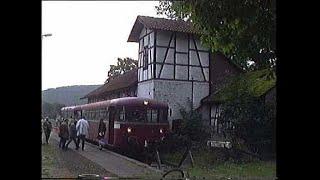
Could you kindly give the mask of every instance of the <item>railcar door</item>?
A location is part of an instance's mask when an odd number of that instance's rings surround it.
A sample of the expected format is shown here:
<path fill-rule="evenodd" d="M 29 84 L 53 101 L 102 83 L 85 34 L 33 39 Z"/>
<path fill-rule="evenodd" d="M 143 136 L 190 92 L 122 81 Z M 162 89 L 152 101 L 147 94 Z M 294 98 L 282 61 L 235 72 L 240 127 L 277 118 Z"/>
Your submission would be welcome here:
<path fill-rule="evenodd" d="M 109 121 L 108 125 L 109 123 L 108 130 L 109 133 L 108 138 L 108 142 L 109 144 L 113 144 L 114 142 L 114 126 L 115 114 L 116 112 L 114 107 L 110 107 L 109 110 Z"/>

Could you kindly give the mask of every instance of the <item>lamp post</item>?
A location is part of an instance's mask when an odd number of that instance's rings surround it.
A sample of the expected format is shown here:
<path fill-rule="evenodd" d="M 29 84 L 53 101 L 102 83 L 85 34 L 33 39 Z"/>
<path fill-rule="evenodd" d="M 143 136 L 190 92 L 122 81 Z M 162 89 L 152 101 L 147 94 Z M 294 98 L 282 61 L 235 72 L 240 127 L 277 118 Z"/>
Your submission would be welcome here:
<path fill-rule="evenodd" d="M 49 37 L 53 35 L 50 33 L 46 34 L 44 34 L 41 36 L 43 40 L 43 37 Z"/>

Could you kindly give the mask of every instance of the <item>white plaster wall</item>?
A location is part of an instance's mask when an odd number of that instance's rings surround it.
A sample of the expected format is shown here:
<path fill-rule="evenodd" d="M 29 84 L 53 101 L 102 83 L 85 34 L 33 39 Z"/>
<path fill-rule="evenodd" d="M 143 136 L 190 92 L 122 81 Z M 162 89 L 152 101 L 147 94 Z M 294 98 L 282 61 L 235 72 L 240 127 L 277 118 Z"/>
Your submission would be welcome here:
<path fill-rule="evenodd" d="M 180 52 L 188 52 L 188 38 L 187 34 L 183 33 L 177 33 L 176 36 L 176 50 Z"/>
<path fill-rule="evenodd" d="M 164 46 L 168 46 L 172 32 L 166 31 L 157 31 L 157 35 L 156 39 L 157 37 L 156 43 L 157 41 L 157 45 Z M 173 48 L 174 42 L 173 40 L 170 44 L 171 48 L 172 46 Z"/>
<path fill-rule="evenodd" d="M 148 76 L 148 72 L 146 68 L 144 71 L 143 69 L 143 80 L 147 80 Z"/>
<path fill-rule="evenodd" d="M 172 65 L 164 64 L 160 77 L 160 78 L 173 79 L 174 75 L 173 77 L 174 69 L 173 70 L 174 66 Z"/>
<path fill-rule="evenodd" d="M 143 49 L 143 40 L 142 38 L 139 42 L 139 51 L 140 53 Z"/>
<path fill-rule="evenodd" d="M 150 81 L 140 82 L 139 81 L 137 88 L 137 97 L 141 97 L 154 99 L 153 98 L 153 89 L 154 85 L 153 84 L 153 80 Z"/>
<path fill-rule="evenodd" d="M 200 64 L 199 65 L 199 60 L 197 56 L 197 52 L 195 51 L 190 51 L 189 54 L 190 65 L 195 65 L 199 66 Z"/>
<path fill-rule="evenodd" d="M 153 62 L 154 55 L 154 51 L 153 46 L 151 49 L 150 47 L 149 54 L 149 63 Z"/>
<path fill-rule="evenodd" d="M 156 49 L 156 62 L 161 62 L 162 63 L 165 57 L 166 48 L 158 47 Z"/>
<path fill-rule="evenodd" d="M 202 99 L 207 96 L 209 95 L 209 83 L 205 82 L 194 82 L 193 85 L 194 93 L 193 97 L 194 107 L 195 108 L 199 107 L 201 104 L 200 105 L 201 99 Z"/>
<path fill-rule="evenodd" d="M 152 75 L 151 72 L 152 74 L 152 65 L 148 65 L 148 78 L 146 79 L 151 79 Z"/>
<path fill-rule="evenodd" d="M 208 68 L 209 64 L 209 53 L 207 52 L 199 52 L 200 61 L 202 66 L 207 66 Z"/>
<path fill-rule="evenodd" d="M 206 81 L 209 81 L 209 68 L 203 68 L 203 69 L 205 76 Z"/>
<path fill-rule="evenodd" d="M 202 72 L 201 67 L 190 67 L 189 77 L 190 81 L 193 77 L 193 80 L 199 81 L 203 81 L 204 79 Z"/>
<path fill-rule="evenodd" d="M 148 64 L 153 62 L 154 53 L 153 45 L 154 47 L 154 35 L 153 31 L 150 35 L 144 36 L 148 33 L 149 33 L 153 30 L 143 28 L 141 31 L 140 35 L 141 36 L 139 37 L 146 36 L 139 41 L 139 51 L 143 51 L 143 48 L 146 46 L 150 48 L 149 50 L 148 48 Z M 146 70 L 140 69 L 138 71 L 138 81 L 142 81 L 146 80 L 151 79 L 152 75 L 152 70 L 153 70 L 151 65 L 148 65 L 148 67 Z M 138 63 L 139 67 L 142 66 L 143 62 L 143 53 L 141 53 L 138 57 Z M 150 44 L 149 42 L 150 40 Z"/>
<path fill-rule="evenodd" d="M 156 64 L 156 78 L 160 77 L 159 76 L 160 71 L 161 67 L 161 65 L 160 64 Z"/>
<path fill-rule="evenodd" d="M 176 71 L 175 69 L 176 75 L 176 77 L 174 78 L 182 80 L 187 80 L 188 78 L 188 66 L 182 66 L 176 65 Z"/>
<path fill-rule="evenodd" d="M 191 36 L 189 40 L 190 49 L 195 49 L 194 42 Z"/>
<path fill-rule="evenodd" d="M 174 63 L 174 49 L 170 48 L 168 51 L 167 56 L 165 62 L 166 63 Z"/>
<path fill-rule="evenodd" d="M 188 54 L 181 54 L 177 53 L 176 56 L 176 63 L 179 64 L 183 64 L 188 65 Z"/>
<path fill-rule="evenodd" d="M 154 81 L 154 85 L 155 91 L 154 99 L 167 103 L 168 103 L 169 107 L 172 111 L 171 117 L 169 113 L 169 122 L 171 123 L 173 119 L 177 119 L 181 118 L 181 115 L 179 110 L 183 107 L 189 109 L 188 103 L 188 99 L 191 100 L 191 83 L 189 82 L 174 81 L 158 80 L 152 80 Z"/>
<path fill-rule="evenodd" d="M 191 89 L 192 84 L 191 82 L 179 81 L 157 80 L 152 80 L 154 83 L 154 89 L 155 87 L 154 95 L 154 99 L 164 102 L 168 103 L 168 104 L 172 111 L 172 115 L 170 117 L 169 115 L 170 124 L 173 119 L 177 119 L 181 118 L 180 109 L 183 107 L 187 109 L 188 110 L 190 109 L 190 105 L 192 94 L 192 87 Z M 194 108 L 198 108 L 200 104 L 200 100 L 209 94 L 209 87 L 208 83 L 202 82 L 200 83 L 194 83 L 193 100 L 194 98 Z"/>
<path fill-rule="evenodd" d="M 154 45 L 154 32 L 153 32 L 149 35 L 150 37 L 150 47 Z"/>
<path fill-rule="evenodd" d="M 146 28 L 144 26 L 142 30 L 141 30 L 139 38 L 143 37 L 146 33 Z"/>
<path fill-rule="evenodd" d="M 149 38 L 148 40 L 149 36 L 150 35 L 148 35 L 144 37 L 144 46 L 149 46 Z"/>

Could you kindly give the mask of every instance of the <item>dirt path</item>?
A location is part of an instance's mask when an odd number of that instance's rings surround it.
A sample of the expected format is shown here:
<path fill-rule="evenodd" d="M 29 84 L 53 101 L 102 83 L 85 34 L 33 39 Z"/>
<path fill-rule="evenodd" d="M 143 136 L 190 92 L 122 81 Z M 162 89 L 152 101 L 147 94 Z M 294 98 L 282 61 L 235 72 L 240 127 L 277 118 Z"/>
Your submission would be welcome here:
<path fill-rule="evenodd" d="M 102 176 L 116 176 L 106 171 L 104 168 L 103 168 L 97 164 L 89 160 L 84 157 L 73 151 L 64 151 L 58 148 L 58 143 L 55 139 L 51 138 L 49 144 L 42 145 L 42 178 L 74 178 L 81 174 L 98 174 Z"/>

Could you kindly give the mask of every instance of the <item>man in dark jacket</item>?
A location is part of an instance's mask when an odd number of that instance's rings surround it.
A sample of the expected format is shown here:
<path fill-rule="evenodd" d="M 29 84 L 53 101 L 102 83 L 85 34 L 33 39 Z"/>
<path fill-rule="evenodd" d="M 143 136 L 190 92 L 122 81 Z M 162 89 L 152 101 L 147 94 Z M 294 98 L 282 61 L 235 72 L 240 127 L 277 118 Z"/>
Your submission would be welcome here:
<path fill-rule="evenodd" d="M 48 143 L 48 141 L 51 133 L 52 127 L 52 125 L 48 118 L 46 118 L 43 124 L 43 130 L 45 135 L 46 141 L 47 145 Z"/>
<path fill-rule="evenodd" d="M 69 140 L 66 145 L 66 149 L 68 149 L 68 146 L 71 142 L 73 140 L 76 146 L 76 149 L 78 149 L 78 145 L 76 140 L 77 134 L 76 126 L 76 122 L 75 119 L 72 123 L 72 121 L 70 122 L 69 131 Z"/>
<path fill-rule="evenodd" d="M 103 119 L 100 119 L 100 121 L 98 129 L 98 134 L 97 138 L 99 143 L 99 149 L 102 150 L 102 146 L 104 145 L 103 141 L 106 131 L 106 125 L 103 121 Z"/>
<path fill-rule="evenodd" d="M 67 150 L 66 149 L 65 145 L 67 140 L 69 137 L 69 132 L 68 127 L 66 121 L 63 121 L 59 128 L 59 137 L 61 138 L 60 140 L 61 144 L 60 145 L 63 150 Z"/>

